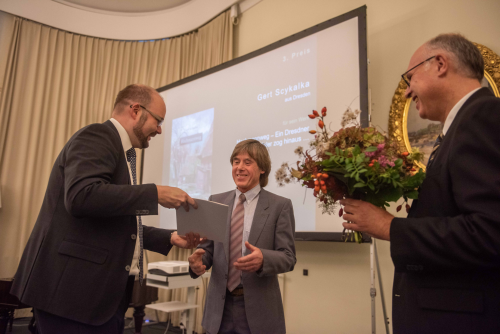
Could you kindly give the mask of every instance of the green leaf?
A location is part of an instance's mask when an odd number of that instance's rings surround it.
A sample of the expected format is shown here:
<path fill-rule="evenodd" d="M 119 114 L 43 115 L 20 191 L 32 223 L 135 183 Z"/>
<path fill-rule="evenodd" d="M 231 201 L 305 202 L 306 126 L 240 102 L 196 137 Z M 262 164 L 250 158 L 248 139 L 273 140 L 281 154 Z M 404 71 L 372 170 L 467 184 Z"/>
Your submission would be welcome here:
<path fill-rule="evenodd" d="M 364 187 L 366 184 L 362 182 L 359 182 L 355 184 L 354 187 L 355 188 L 357 188 Z"/>
<path fill-rule="evenodd" d="M 353 152 L 352 152 L 354 156 L 356 156 L 360 154 L 361 153 L 361 149 L 360 149 L 359 145 L 355 145 Z"/>
<path fill-rule="evenodd" d="M 412 191 L 405 192 L 404 195 L 405 196 L 412 199 L 418 199 L 418 196 L 419 194 L 417 190 L 410 190 Z"/>
<path fill-rule="evenodd" d="M 332 156 L 333 154 L 332 153 L 327 151 L 327 152 L 324 153 L 327 155 Z"/>
<path fill-rule="evenodd" d="M 377 151 L 377 147 L 373 146 L 371 146 L 367 148 L 366 147 L 365 152 L 373 152 Z"/>

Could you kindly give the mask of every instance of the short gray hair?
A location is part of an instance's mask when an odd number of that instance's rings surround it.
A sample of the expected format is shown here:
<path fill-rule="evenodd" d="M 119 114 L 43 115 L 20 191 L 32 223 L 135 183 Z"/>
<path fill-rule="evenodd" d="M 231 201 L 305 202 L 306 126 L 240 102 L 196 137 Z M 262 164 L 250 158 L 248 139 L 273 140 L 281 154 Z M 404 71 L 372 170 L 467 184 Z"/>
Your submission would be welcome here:
<path fill-rule="evenodd" d="M 456 60 L 457 71 L 467 77 L 477 79 L 480 83 L 484 76 L 484 61 L 480 52 L 476 46 L 462 35 L 453 33 L 446 34 L 441 34 L 427 42 L 427 47 L 431 50 L 441 49 L 451 54 Z"/>

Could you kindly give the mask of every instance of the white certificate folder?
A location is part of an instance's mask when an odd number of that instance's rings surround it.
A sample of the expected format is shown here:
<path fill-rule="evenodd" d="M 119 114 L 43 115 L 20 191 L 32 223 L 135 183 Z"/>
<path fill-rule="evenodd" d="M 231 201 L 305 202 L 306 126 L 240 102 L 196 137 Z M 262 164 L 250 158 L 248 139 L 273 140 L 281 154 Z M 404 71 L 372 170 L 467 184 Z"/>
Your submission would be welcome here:
<path fill-rule="evenodd" d="M 198 205 L 198 209 L 191 208 L 187 213 L 183 207 L 176 209 L 177 225 L 178 235 L 184 235 L 190 232 L 199 233 L 200 237 L 206 237 L 207 239 L 219 242 L 224 242 L 229 208 L 227 205 L 199 199 L 195 199 Z"/>

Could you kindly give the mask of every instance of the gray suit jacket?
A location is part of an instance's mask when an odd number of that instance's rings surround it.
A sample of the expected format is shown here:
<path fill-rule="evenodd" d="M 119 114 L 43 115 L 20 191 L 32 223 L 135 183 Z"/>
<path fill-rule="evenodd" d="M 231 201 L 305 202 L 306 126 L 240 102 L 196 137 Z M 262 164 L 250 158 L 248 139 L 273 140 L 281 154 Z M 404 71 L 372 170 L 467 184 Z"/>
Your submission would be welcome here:
<path fill-rule="evenodd" d="M 249 243 L 261 249 L 264 258 L 262 270 L 255 273 L 243 273 L 242 282 L 244 289 L 245 310 L 250 329 L 253 334 L 282 334 L 286 332 L 283 308 L 278 281 L 277 274 L 292 271 L 296 262 L 294 238 L 295 224 L 292 205 L 290 200 L 261 189 L 249 237 Z M 209 200 L 228 205 L 230 209 L 227 220 L 225 243 L 209 241 L 199 246 L 206 251 L 203 257 L 203 263 L 212 270 L 202 324 L 210 333 L 217 333 L 220 327 L 224 308 L 228 271 L 229 238 L 231 217 L 235 196 L 235 190 L 211 196 Z M 191 277 L 197 277 L 191 270 Z"/>

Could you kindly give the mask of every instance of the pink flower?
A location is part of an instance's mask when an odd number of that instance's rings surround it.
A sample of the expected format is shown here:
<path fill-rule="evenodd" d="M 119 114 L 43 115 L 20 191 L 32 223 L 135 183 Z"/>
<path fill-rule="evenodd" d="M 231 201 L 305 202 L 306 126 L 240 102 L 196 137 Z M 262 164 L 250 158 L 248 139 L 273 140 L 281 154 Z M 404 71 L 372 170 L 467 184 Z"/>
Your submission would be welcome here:
<path fill-rule="evenodd" d="M 378 144 L 377 147 L 378 150 L 380 151 L 384 149 L 385 148 L 385 144 Z"/>
<path fill-rule="evenodd" d="M 370 157 L 374 157 L 376 153 L 377 152 L 365 152 L 365 156 Z"/>

